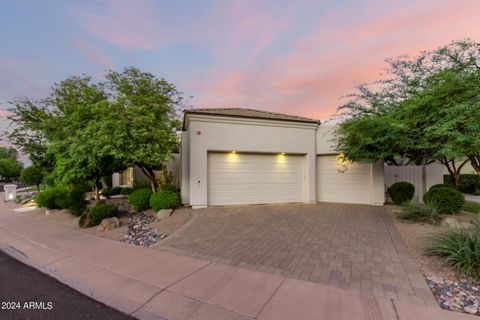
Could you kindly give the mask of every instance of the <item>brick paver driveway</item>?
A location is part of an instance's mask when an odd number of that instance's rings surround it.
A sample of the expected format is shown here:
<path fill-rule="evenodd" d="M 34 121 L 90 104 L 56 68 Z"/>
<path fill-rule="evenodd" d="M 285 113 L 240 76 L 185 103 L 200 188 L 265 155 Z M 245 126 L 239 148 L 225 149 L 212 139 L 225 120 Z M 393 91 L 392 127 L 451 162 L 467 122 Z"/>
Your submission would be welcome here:
<path fill-rule="evenodd" d="M 436 304 L 428 288 L 422 275 L 412 259 L 384 208 L 371 206 L 323 203 L 312 205 L 277 205 L 226 207 L 215 207 L 194 211 L 198 214 L 190 224 L 159 247 L 179 253 L 252 269 L 334 286 L 356 290 L 379 296 L 393 298 L 416 303 Z"/>

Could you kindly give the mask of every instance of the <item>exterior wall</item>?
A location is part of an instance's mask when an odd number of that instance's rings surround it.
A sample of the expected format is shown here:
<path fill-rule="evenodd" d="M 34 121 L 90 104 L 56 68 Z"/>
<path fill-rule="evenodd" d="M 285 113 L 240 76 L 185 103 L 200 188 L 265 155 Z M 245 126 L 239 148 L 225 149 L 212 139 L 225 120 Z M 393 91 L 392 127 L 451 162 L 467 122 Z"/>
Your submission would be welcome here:
<path fill-rule="evenodd" d="M 182 132 L 181 141 L 180 151 L 181 165 L 181 200 L 182 204 L 186 205 L 190 204 L 190 156 L 189 133 L 188 131 L 186 132 Z"/>
<path fill-rule="evenodd" d="M 321 125 L 318 129 L 316 135 L 316 148 L 317 154 L 323 155 L 330 154 L 335 154 L 339 153 L 335 150 L 335 144 L 333 140 L 333 131 L 335 127 L 333 126 L 325 126 Z"/>
<path fill-rule="evenodd" d="M 385 161 L 381 160 L 371 164 L 371 180 L 370 203 L 373 205 L 383 205 L 385 201 L 385 193 L 384 170 L 384 162 Z"/>
<path fill-rule="evenodd" d="M 283 152 L 287 154 L 301 154 L 306 155 L 305 182 L 305 189 L 304 202 L 316 202 L 316 184 L 316 157 L 315 142 L 317 125 L 282 121 L 249 120 L 224 117 L 214 117 L 195 115 L 189 115 L 190 120 L 188 130 L 190 151 L 189 178 L 189 201 L 193 208 L 207 207 L 208 168 L 207 157 L 209 151 L 228 152 L 234 151 L 238 152 L 267 153 L 277 154 Z"/>

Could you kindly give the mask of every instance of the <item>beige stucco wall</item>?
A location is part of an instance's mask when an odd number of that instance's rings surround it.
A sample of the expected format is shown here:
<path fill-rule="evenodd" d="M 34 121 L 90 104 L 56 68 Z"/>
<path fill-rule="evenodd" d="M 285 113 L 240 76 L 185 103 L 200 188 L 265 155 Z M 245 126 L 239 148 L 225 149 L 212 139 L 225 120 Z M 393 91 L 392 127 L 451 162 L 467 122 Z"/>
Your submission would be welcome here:
<path fill-rule="evenodd" d="M 322 155 L 331 154 L 335 154 L 339 153 L 335 150 L 335 144 L 333 140 L 333 136 L 334 126 L 330 126 L 322 125 L 318 128 L 316 135 L 316 146 L 317 154 L 324 154 Z"/>
<path fill-rule="evenodd" d="M 198 115 L 190 115 L 190 121 L 188 126 L 189 154 L 189 204 L 196 208 L 207 206 L 207 187 L 208 183 L 207 160 L 208 152 L 213 151 L 228 152 L 232 151 L 241 152 L 272 153 L 301 154 L 306 156 L 305 179 L 305 194 L 304 202 L 316 202 L 315 187 L 315 164 L 316 158 L 315 141 L 317 125 L 292 122 L 260 120 L 240 119 L 225 117 L 213 117 Z"/>

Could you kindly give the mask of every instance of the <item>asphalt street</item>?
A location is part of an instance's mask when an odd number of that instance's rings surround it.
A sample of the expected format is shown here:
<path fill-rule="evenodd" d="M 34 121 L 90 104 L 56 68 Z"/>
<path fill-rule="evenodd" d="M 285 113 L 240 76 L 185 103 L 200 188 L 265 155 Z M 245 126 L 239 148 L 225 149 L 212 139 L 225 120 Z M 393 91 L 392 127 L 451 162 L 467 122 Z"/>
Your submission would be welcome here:
<path fill-rule="evenodd" d="M 4 320 L 11 319 L 13 320 L 30 319 L 34 320 L 39 319 L 51 320 L 62 319 L 81 320 L 79 319 L 97 320 L 122 319 L 135 319 L 90 298 L 66 286 L 55 279 L 38 271 L 35 269 L 23 264 L 0 251 L 0 319 Z"/>

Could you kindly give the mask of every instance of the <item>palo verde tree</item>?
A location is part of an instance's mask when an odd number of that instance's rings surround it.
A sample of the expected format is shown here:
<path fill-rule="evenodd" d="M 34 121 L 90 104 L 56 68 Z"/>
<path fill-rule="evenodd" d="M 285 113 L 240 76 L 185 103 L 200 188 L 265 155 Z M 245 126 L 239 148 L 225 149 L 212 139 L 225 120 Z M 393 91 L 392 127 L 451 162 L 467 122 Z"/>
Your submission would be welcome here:
<path fill-rule="evenodd" d="M 339 116 L 345 120 L 337 127 L 335 133 L 338 150 L 344 153 L 350 159 L 356 161 L 374 161 L 382 159 L 391 164 L 398 164 L 404 162 L 420 165 L 439 161 L 447 168 L 455 184 L 457 184 L 461 168 L 470 160 L 473 167 L 478 154 L 478 139 L 479 127 L 478 116 L 471 115 L 479 113 L 477 101 L 480 95 L 479 68 L 480 61 L 479 44 L 469 39 L 455 42 L 432 51 L 423 52 L 414 58 L 405 56 L 392 60 L 388 60 L 387 78 L 378 81 L 371 85 L 360 85 L 356 94 L 349 95 L 350 100 L 339 108 Z"/>

